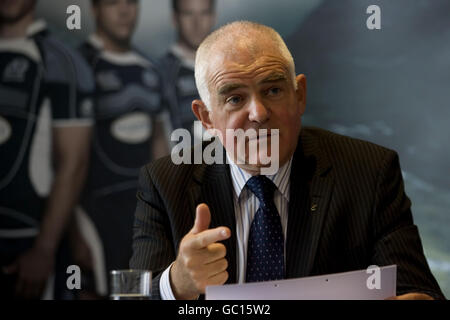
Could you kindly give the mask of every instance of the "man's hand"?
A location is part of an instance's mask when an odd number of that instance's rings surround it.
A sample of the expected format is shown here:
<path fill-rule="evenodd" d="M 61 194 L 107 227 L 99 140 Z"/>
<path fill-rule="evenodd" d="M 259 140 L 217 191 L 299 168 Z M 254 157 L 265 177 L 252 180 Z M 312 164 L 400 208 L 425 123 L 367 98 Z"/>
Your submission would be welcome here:
<path fill-rule="evenodd" d="M 4 272 L 8 274 L 17 274 L 15 295 L 20 298 L 29 299 L 40 299 L 54 266 L 54 253 L 38 247 L 34 246 L 20 256 L 10 265 L 4 268 Z"/>
<path fill-rule="evenodd" d="M 208 229 L 211 218 L 210 210 L 206 204 L 197 205 L 195 222 L 193 227 L 187 235 L 182 239 L 177 259 L 173 264 L 170 271 L 170 275 L 172 290 L 176 299 L 195 299 L 201 294 L 205 293 L 206 286 L 211 285 L 221 285 L 225 283 L 228 278 L 228 274 L 226 270 L 228 266 L 228 262 L 225 258 L 226 254 L 226 249 L 224 245 L 216 242 L 227 239 L 231 236 L 231 231 L 226 227 L 220 227 L 213 229 Z"/>
<path fill-rule="evenodd" d="M 393 297 L 392 297 L 386 300 L 434 300 L 432 297 L 426 294 L 420 293 L 410 293 L 402 295 Z"/>

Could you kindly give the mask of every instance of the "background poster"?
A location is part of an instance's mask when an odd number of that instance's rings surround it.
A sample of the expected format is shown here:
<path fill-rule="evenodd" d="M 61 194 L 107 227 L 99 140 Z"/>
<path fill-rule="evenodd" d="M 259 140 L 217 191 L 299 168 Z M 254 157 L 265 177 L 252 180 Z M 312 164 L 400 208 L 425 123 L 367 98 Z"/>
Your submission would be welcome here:
<path fill-rule="evenodd" d="M 413 215 L 422 237 L 425 252 L 432 270 L 446 296 L 450 296 L 450 150 L 448 143 L 450 132 L 450 2 L 446 0 L 390 0 L 304 0 L 300 1 L 286 0 L 218 0 L 217 5 L 217 26 L 238 19 L 252 20 L 272 26 L 284 37 L 294 56 L 298 73 L 305 73 L 308 83 L 307 109 L 303 124 L 322 127 L 339 133 L 366 140 L 394 149 L 399 153 L 407 192 L 413 203 Z M 45 18 L 58 37 L 75 46 L 94 30 L 89 1 L 58 0 L 39 0 L 37 16 Z M 170 0 L 142 0 L 140 19 L 134 38 L 135 46 L 156 59 L 166 52 L 176 38 L 171 22 Z M 73 3 L 79 5 L 82 13 L 82 29 L 70 31 L 66 28 L 66 8 Z M 381 30 L 370 30 L 366 27 L 367 7 L 374 4 L 381 8 Z"/>

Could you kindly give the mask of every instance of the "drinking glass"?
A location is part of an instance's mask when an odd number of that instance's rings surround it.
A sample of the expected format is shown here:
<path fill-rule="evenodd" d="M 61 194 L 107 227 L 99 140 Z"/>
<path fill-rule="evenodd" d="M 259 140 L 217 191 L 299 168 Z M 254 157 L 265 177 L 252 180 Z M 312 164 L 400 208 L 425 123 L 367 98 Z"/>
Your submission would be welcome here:
<path fill-rule="evenodd" d="M 110 280 L 111 288 L 110 299 L 115 300 L 151 300 L 151 283 L 152 275 L 151 271 L 147 270 L 141 270 L 131 269 L 129 270 L 114 270 L 110 272 Z"/>

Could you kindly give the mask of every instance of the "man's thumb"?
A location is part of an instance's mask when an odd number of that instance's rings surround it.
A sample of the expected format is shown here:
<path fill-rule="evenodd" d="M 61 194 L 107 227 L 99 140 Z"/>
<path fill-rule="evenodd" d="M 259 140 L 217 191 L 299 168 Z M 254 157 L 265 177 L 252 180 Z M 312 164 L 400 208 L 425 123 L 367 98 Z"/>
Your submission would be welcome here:
<path fill-rule="evenodd" d="M 210 224 L 211 216 L 209 208 L 206 204 L 202 203 L 203 204 L 198 205 L 196 209 L 196 216 L 194 226 L 191 231 L 191 232 L 195 234 L 199 233 L 208 229 Z"/>

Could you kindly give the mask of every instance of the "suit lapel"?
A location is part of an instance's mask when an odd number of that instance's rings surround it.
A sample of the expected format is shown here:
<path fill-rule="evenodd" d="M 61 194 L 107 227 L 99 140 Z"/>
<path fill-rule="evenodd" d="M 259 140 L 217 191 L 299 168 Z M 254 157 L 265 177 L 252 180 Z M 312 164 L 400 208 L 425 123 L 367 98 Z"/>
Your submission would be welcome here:
<path fill-rule="evenodd" d="M 198 168 L 194 174 L 194 178 L 197 182 L 197 186 L 191 188 L 190 201 L 190 206 L 195 218 L 195 209 L 197 205 L 203 202 L 209 206 L 211 213 L 211 221 L 210 228 L 225 226 L 231 229 L 231 237 L 223 242 L 226 247 L 227 252 L 226 257 L 229 264 L 228 270 L 229 276 L 227 283 L 234 283 L 237 281 L 236 276 L 236 226 L 234 208 L 232 194 L 232 187 L 230 174 L 228 165 L 223 165 L 215 164 L 213 165 L 203 165 Z"/>
<path fill-rule="evenodd" d="M 286 275 L 288 278 L 308 276 L 311 272 L 314 265 L 315 258 L 321 234 L 323 222 L 326 216 L 332 192 L 334 183 L 333 175 L 331 173 L 331 164 L 324 153 L 321 150 L 318 139 L 314 137 L 304 130 L 302 130 L 298 146 L 295 153 L 291 171 L 290 190 L 290 199 L 288 218 L 287 238 L 286 245 Z"/>

